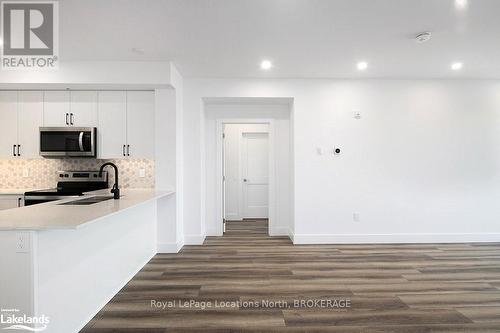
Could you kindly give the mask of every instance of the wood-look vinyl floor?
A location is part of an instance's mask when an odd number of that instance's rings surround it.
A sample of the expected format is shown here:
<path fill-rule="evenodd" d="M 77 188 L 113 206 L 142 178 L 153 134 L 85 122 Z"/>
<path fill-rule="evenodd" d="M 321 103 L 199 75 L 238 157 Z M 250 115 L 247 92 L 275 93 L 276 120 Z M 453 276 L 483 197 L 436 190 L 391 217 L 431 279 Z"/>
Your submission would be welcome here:
<path fill-rule="evenodd" d="M 132 332 L 136 333 L 199 332 L 360 332 L 366 333 L 385 332 L 401 333 L 456 332 L 500 332 L 500 244 L 398 244 L 376 245 L 312 245 L 294 246 L 287 237 L 267 237 L 267 220 L 256 221 L 228 222 L 225 237 L 209 237 L 202 246 L 185 246 L 180 254 L 158 254 L 106 305 L 81 332 L 90 333 Z M 151 307 L 151 301 L 168 302 L 166 309 Z M 330 307 L 325 308 L 313 300 L 331 301 Z M 295 304 L 294 300 L 310 300 L 312 308 L 303 303 Z M 334 307 L 348 300 L 351 307 Z M 190 307 L 180 305 L 190 301 L 199 302 Z"/>

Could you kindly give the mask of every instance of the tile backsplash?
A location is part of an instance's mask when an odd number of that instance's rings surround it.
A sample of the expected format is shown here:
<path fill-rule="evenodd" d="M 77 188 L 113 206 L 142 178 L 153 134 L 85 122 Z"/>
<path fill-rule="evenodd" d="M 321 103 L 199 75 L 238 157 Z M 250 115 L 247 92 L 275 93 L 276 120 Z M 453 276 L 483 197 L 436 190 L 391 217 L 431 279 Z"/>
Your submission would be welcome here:
<path fill-rule="evenodd" d="M 0 189 L 43 189 L 55 187 L 58 180 L 57 170 L 74 171 L 98 170 L 103 163 L 110 161 L 116 164 L 119 170 L 119 178 L 120 188 L 155 188 L 155 165 L 153 160 L 145 159 L 130 159 L 108 160 L 86 159 L 32 159 L 22 160 L 0 159 Z M 113 170 L 110 166 L 105 169 L 110 175 L 110 187 L 113 183 Z M 145 177 L 138 177 L 141 169 L 145 170 Z"/>

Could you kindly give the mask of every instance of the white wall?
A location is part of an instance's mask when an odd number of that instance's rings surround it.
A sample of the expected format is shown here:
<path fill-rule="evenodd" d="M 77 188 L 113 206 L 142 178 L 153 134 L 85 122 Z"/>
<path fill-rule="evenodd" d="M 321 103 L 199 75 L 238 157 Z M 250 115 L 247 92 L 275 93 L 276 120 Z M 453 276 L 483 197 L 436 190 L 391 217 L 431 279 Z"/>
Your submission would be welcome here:
<path fill-rule="evenodd" d="M 243 133 L 268 133 L 269 129 L 267 124 L 225 124 L 224 129 L 225 138 L 224 141 L 224 156 L 225 164 L 224 169 L 225 173 L 225 220 L 241 220 L 244 218 L 243 213 L 243 190 L 241 158 L 242 138 Z"/>
<path fill-rule="evenodd" d="M 183 94 L 182 90 L 183 86 L 182 78 L 175 67 L 171 65 L 170 70 L 171 76 L 169 80 L 174 89 L 155 89 L 155 142 L 156 180 L 156 188 L 162 190 L 174 190 L 176 195 L 159 199 L 158 216 L 158 253 L 176 253 L 181 249 L 184 243 L 183 220 L 183 126 Z"/>
<path fill-rule="evenodd" d="M 191 233 L 205 233 L 205 224 L 209 228 L 212 202 L 204 197 L 206 180 L 204 159 L 210 148 L 205 135 L 202 98 L 209 97 L 291 97 L 294 101 L 292 117 L 293 121 L 294 217 L 293 236 L 296 243 L 500 241 L 500 207 L 497 203 L 500 195 L 500 81 L 420 80 L 258 80 L 191 79 L 184 82 L 184 156 L 189 163 L 185 164 L 184 228 Z M 338 157 L 329 153 L 334 146 L 340 146 L 344 152 Z M 325 155 L 317 155 L 316 147 L 323 147 Z M 358 120 L 353 117 L 353 112 L 360 112 L 363 117 Z M 360 221 L 353 221 L 354 212 L 359 213 Z"/>

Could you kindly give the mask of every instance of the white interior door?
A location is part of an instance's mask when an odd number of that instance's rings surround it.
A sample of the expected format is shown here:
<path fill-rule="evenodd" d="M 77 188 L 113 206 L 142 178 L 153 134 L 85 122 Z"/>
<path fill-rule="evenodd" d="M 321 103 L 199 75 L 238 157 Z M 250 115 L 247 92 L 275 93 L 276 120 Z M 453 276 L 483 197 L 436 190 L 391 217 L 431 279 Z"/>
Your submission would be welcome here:
<path fill-rule="evenodd" d="M 244 218 L 268 218 L 268 185 L 268 133 L 242 133 L 242 144 L 241 161 L 243 180 L 243 210 Z"/>

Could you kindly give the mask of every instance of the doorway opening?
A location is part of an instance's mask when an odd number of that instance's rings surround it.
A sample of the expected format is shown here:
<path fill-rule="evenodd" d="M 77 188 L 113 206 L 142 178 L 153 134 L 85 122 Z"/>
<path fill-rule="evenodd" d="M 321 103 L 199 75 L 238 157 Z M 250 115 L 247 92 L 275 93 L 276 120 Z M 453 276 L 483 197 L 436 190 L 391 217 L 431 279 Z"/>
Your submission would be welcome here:
<path fill-rule="evenodd" d="M 222 146 L 223 216 L 223 233 L 228 232 L 228 226 L 233 230 L 251 230 L 257 224 L 267 227 L 270 215 L 269 193 L 270 189 L 270 176 L 272 172 L 273 158 L 270 153 L 270 123 L 222 123 L 223 135 Z"/>

